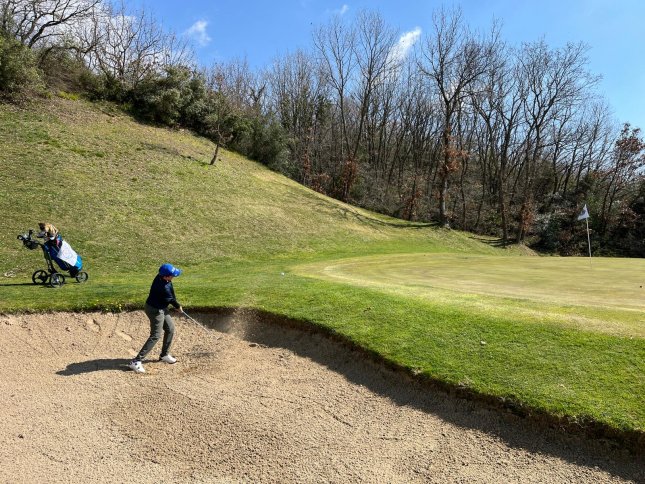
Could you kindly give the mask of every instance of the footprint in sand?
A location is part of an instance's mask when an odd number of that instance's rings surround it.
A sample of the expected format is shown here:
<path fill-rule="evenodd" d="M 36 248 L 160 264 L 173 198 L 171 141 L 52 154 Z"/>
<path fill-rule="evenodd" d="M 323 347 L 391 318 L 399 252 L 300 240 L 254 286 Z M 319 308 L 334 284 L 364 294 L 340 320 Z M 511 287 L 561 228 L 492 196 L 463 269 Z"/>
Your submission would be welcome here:
<path fill-rule="evenodd" d="M 96 321 L 95 319 L 88 319 L 85 325 L 87 327 L 85 328 L 97 333 L 101 331 L 101 327 L 100 326 Z"/>
<path fill-rule="evenodd" d="M 132 337 L 131 336 L 127 334 L 117 330 L 115 333 L 116 335 L 126 341 L 131 341 L 132 339 Z"/>

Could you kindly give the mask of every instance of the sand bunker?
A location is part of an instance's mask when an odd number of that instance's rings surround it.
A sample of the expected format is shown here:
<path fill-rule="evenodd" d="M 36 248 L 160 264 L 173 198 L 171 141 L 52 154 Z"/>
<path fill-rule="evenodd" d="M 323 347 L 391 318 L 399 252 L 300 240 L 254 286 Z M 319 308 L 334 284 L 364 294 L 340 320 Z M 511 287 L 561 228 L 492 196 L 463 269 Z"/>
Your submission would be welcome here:
<path fill-rule="evenodd" d="M 175 366 L 149 360 L 143 376 L 128 370 L 126 365 L 147 337 L 148 322 L 143 312 L 120 313 L 0 315 L 0 346 L 3 358 L 0 374 L 0 481 L 5 482 L 294 482 L 644 482 L 645 471 L 638 459 L 606 442 L 587 440 L 538 427 L 510 414 L 483 408 L 475 403 L 456 399 L 418 384 L 403 375 L 384 368 L 325 336 L 257 320 L 257 316 L 191 314 L 212 329 L 205 329 L 176 316 L 177 335 L 172 352 L 180 361 Z M 160 344 L 149 356 L 156 360 Z"/>

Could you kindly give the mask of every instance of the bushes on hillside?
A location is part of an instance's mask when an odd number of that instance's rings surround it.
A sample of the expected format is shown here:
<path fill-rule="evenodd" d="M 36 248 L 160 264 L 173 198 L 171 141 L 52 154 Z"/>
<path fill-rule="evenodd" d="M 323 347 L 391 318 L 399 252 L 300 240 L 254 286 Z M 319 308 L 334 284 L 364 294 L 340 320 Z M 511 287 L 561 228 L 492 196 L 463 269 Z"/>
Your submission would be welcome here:
<path fill-rule="evenodd" d="M 37 90 L 41 88 L 43 84 L 41 79 L 41 75 L 37 66 L 34 52 L 13 39 L 0 36 L 0 95 L 7 99 L 17 99 L 22 97 L 31 91 Z"/>
<path fill-rule="evenodd" d="M 250 158 L 266 165 L 270 168 L 288 174 L 288 152 L 285 132 L 281 124 L 270 116 L 257 113 L 254 115 L 248 114 L 239 117 L 232 127 L 230 147 Z"/>
<path fill-rule="evenodd" d="M 190 128 L 195 124 L 194 120 L 200 118 L 205 115 L 208 109 L 205 102 L 206 92 L 204 83 L 199 74 L 184 66 L 166 67 L 165 73 L 149 75 L 134 87 L 130 93 L 130 99 L 133 113 L 146 121 L 172 126 L 180 124 Z"/>

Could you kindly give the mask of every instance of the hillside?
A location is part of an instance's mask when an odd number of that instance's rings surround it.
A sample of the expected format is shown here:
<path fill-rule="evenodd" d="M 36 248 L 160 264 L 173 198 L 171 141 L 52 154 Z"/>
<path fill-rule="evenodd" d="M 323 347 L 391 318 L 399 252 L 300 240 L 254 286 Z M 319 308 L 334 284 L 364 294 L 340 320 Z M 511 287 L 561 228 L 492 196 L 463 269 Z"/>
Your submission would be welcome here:
<path fill-rule="evenodd" d="M 319 251 L 356 253 L 383 250 L 392 242 L 419 246 L 419 250 L 498 252 L 463 233 L 441 231 L 428 226 L 411 225 L 349 206 L 307 189 L 257 163 L 224 151 L 216 166 L 208 166 L 215 145 L 186 131 L 176 131 L 139 124 L 109 105 L 97 106 L 85 102 L 57 98 L 23 109 L 0 104 L 0 148 L 3 154 L 3 169 L 0 175 L 0 209 L 4 215 L 0 232 L 1 274 L 10 271 L 21 277 L 30 276 L 34 254 L 29 254 L 15 240 L 17 234 L 43 220 L 52 221 L 88 262 L 88 267 L 105 272 L 135 272 L 155 265 L 163 258 L 185 266 L 224 260 L 258 259 L 296 254 L 314 257 Z"/>

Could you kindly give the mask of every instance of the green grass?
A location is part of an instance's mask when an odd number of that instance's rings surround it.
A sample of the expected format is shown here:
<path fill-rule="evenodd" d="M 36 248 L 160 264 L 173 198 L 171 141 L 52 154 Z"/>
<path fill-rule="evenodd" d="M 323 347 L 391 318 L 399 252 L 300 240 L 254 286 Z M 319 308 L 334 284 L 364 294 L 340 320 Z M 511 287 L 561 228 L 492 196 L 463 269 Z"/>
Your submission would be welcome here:
<path fill-rule="evenodd" d="M 208 166 L 214 145 L 189 133 L 138 124 L 109 105 L 98 106 L 71 99 L 56 99 L 23 110 L 0 104 L 0 146 L 4 168 L 0 172 L 0 312 L 141 308 L 152 277 L 161 262 L 170 261 L 186 270 L 174 285 L 185 307 L 249 307 L 297 319 L 325 328 L 411 371 L 485 395 L 507 399 L 531 409 L 578 422 L 594 421 L 619 430 L 644 432 L 645 412 L 641 397 L 645 392 L 645 353 L 640 260 L 594 259 L 591 269 L 584 258 L 523 257 L 522 249 L 501 250 L 481 238 L 424 224 L 409 224 L 331 200 L 228 151 L 216 166 Z M 30 285 L 31 272 L 44 266 L 40 252 L 25 250 L 15 236 L 40 221 L 52 221 L 83 257 L 91 280 L 85 285 L 70 284 L 59 290 Z"/>
<path fill-rule="evenodd" d="M 458 305 L 472 313 L 491 315 L 502 318 L 520 319 L 526 323 L 550 323 L 569 327 L 584 331 L 594 331 L 623 336 L 645 338 L 645 292 L 644 286 L 645 261 L 640 259 L 533 257 L 493 257 L 468 254 L 397 254 L 384 259 L 380 256 L 305 264 L 294 268 L 299 274 L 371 288 L 402 296 Z"/>

